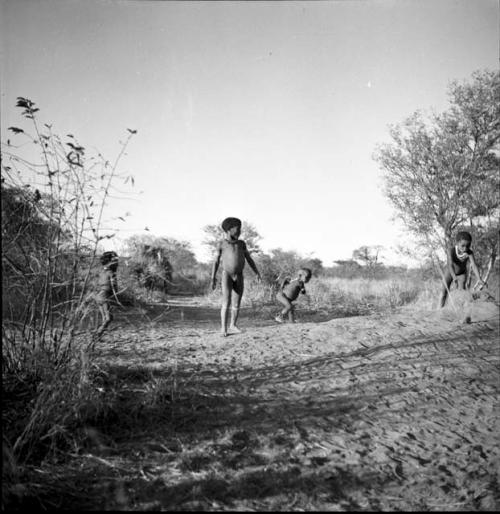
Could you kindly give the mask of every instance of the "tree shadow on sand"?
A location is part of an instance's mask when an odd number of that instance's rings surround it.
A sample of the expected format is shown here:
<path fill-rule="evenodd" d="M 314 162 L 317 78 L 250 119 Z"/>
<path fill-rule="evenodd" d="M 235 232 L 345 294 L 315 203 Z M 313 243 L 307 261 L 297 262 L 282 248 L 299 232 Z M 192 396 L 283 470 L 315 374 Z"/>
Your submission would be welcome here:
<path fill-rule="evenodd" d="M 374 477 L 371 473 L 365 476 L 340 470 L 320 471 L 305 471 L 296 465 L 283 470 L 267 469 L 255 471 L 246 471 L 231 479 L 211 476 L 201 479 L 186 479 L 175 485 L 170 486 L 160 479 L 141 487 L 134 487 L 135 494 L 133 500 L 135 505 L 152 502 L 163 509 L 198 510 L 212 510 L 218 505 L 233 505 L 240 500 L 253 502 L 256 507 L 261 501 L 275 497 L 281 510 L 286 510 L 288 497 L 288 507 L 293 507 L 293 500 L 300 496 L 308 498 L 312 504 L 320 495 L 323 503 L 337 504 L 341 503 L 348 510 L 355 510 L 360 507 L 348 492 L 353 490 L 390 480 L 386 477 Z"/>
<path fill-rule="evenodd" d="M 354 510 L 367 507 L 357 494 L 401 479 L 387 466 L 381 465 L 368 471 L 360 464 L 361 455 L 370 450 L 370 434 L 358 428 L 362 423 L 377 427 L 383 422 L 392 429 L 391 419 L 399 419 L 402 408 L 417 414 L 429 401 L 421 391 L 433 383 L 425 380 L 426 374 L 434 380 L 442 380 L 445 375 L 458 386 L 465 387 L 464 377 L 481 379 L 484 369 L 498 365 L 488 360 L 495 351 L 496 341 L 489 328 L 479 325 L 469 329 L 468 336 L 452 331 L 433 337 L 424 336 L 358 349 L 340 354 L 334 352 L 277 366 L 261 366 L 253 369 L 215 364 L 201 368 L 188 362 L 172 365 L 166 360 L 163 368 L 109 364 L 96 369 L 90 380 L 104 395 L 100 406 L 89 405 L 88 412 L 82 412 L 82 421 L 89 436 L 74 458 L 74 468 L 67 467 L 64 480 L 85 485 L 85 499 L 80 501 L 77 494 L 61 498 L 62 508 L 103 508 L 151 510 L 215 510 L 241 506 L 258 510 L 314 510 L 319 505 L 342 510 Z M 352 456 L 353 448 L 332 440 L 337 433 L 350 434 L 356 439 L 356 456 Z M 315 451 L 322 444 L 330 445 L 325 453 Z M 379 509 L 373 495 L 369 507 Z M 436 388 L 437 393 L 446 394 L 445 388 Z M 391 506 L 396 511 L 401 504 Z"/>
<path fill-rule="evenodd" d="M 344 510 L 358 510 L 363 506 L 358 503 L 360 496 L 357 492 L 362 489 L 372 489 L 394 481 L 394 477 L 389 473 L 377 474 L 369 471 L 344 469 L 324 466 L 319 463 L 310 469 L 295 464 L 266 466 L 259 469 L 249 468 L 238 471 L 229 469 L 229 473 L 219 474 L 215 469 L 204 474 L 186 472 L 183 478 L 173 481 L 162 475 L 162 470 L 150 471 L 145 465 L 140 476 L 131 472 L 129 476 L 117 473 L 101 465 L 88 466 L 84 469 L 73 468 L 60 478 L 69 483 L 79 483 L 83 486 L 80 494 L 72 488 L 59 498 L 43 493 L 31 502 L 33 507 L 94 510 L 109 509 L 204 511 L 225 509 L 241 505 L 247 506 L 243 510 L 291 510 L 299 502 L 309 510 L 314 510 L 314 504 L 319 501 L 324 505 L 339 506 Z"/>
<path fill-rule="evenodd" d="M 494 342 L 486 344 L 473 343 L 463 339 L 463 335 L 451 332 L 434 339 L 428 337 L 416 338 L 396 344 L 384 344 L 340 354 L 333 353 L 279 366 L 266 366 L 253 369 L 218 366 L 202 369 L 188 364 L 160 369 L 109 364 L 94 378 L 95 384 L 108 391 L 113 391 L 114 399 L 106 409 L 88 417 L 87 422 L 100 430 L 120 439 L 150 430 L 159 430 L 177 436 L 196 433 L 199 438 L 210 437 L 215 431 L 237 429 L 271 432 L 290 425 L 297 421 L 304 427 L 318 419 L 328 419 L 332 428 L 348 426 L 367 408 L 383 409 L 392 403 L 391 397 L 418 391 L 424 369 L 427 374 L 451 375 L 455 381 L 480 375 L 488 364 L 485 358 L 491 352 Z"/>
<path fill-rule="evenodd" d="M 142 309 L 117 309 L 115 318 L 118 323 L 131 326 L 144 322 L 165 323 L 170 327 L 178 327 L 195 322 L 198 326 L 218 326 L 220 322 L 220 306 L 191 305 L 181 302 L 163 305 L 151 304 Z M 349 310 L 336 308 L 332 309 L 312 309 L 300 306 L 296 311 L 297 321 L 304 323 L 318 323 L 332 320 L 337 318 L 352 317 L 368 314 L 370 310 L 360 311 L 355 309 Z M 275 318 L 280 309 L 275 303 L 255 306 L 242 306 L 240 310 L 240 320 L 244 323 L 248 321 L 253 327 L 276 326 Z"/>

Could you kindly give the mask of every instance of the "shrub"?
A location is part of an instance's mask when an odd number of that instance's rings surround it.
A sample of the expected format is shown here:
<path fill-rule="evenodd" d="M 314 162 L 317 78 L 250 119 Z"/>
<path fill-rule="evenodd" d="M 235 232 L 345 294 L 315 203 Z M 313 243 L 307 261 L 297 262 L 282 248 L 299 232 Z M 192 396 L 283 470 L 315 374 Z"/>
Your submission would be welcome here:
<path fill-rule="evenodd" d="M 38 109 L 31 100 L 19 97 L 17 103 L 27 128 L 9 127 L 13 140 L 3 144 L 1 180 L 2 212 L 2 375 L 4 390 L 3 421 L 15 458 L 27 461 L 66 438 L 68 424 L 85 393 L 83 388 L 93 341 L 85 341 L 76 349 L 77 327 L 85 316 L 100 241 L 115 234 L 104 235 L 101 229 L 105 204 L 115 180 L 123 176 L 118 173 L 118 165 L 135 131 L 130 130 L 113 165 L 101 155 L 89 156 L 85 148 L 70 133 L 64 139 L 52 131 L 52 126 L 38 122 Z"/>

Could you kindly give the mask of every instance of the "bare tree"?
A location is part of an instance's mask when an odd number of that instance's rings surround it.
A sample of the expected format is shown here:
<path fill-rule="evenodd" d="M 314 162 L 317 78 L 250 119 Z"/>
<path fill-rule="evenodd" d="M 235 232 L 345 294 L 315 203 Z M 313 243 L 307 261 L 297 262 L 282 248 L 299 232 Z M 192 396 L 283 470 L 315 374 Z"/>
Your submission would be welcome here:
<path fill-rule="evenodd" d="M 362 265 L 366 267 L 370 274 L 373 274 L 382 264 L 379 260 L 380 253 L 383 247 L 379 245 L 369 246 L 364 245 L 354 250 L 352 254 L 352 259 L 355 261 L 360 261 Z"/>

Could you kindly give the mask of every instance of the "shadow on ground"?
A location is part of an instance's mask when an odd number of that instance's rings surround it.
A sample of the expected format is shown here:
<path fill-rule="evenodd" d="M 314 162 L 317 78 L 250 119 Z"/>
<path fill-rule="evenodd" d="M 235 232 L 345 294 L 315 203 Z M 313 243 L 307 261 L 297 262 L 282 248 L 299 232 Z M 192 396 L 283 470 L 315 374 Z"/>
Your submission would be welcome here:
<path fill-rule="evenodd" d="M 116 322 L 127 325 L 152 322 L 160 324 L 165 323 L 172 327 L 195 322 L 197 325 L 218 327 L 220 323 L 220 306 L 193 305 L 173 301 L 166 304 L 151 304 L 137 308 L 115 308 L 115 316 Z M 240 312 L 240 322 L 258 327 L 277 325 L 274 319 L 280 310 L 279 306 L 272 304 L 249 307 L 241 307 Z M 338 309 L 326 310 L 317 310 L 298 307 L 296 311 L 297 321 L 304 323 L 317 323 L 339 318 L 370 314 L 369 309 L 362 312 L 356 310 L 348 311 Z"/>
<path fill-rule="evenodd" d="M 195 365 L 183 362 L 158 368 L 139 362 L 120 364 L 108 362 L 95 369 L 91 381 L 104 397 L 99 405 L 89 405 L 81 420 L 88 439 L 73 455 L 73 463 L 38 480 L 48 491 L 40 495 L 41 502 L 56 508 L 162 510 L 298 510 L 360 510 L 405 510 L 405 506 L 424 509 L 429 507 L 417 499 L 432 495 L 469 509 L 488 508 L 470 485 L 471 493 L 461 494 L 460 476 L 469 485 L 476 481 L 487 492 L 483 469 L 474 461 L 490 463 L 472 428 L 458 426 L 456 438 L 448 441 L 452 423 L 466 421 L 468 409 L 477 408 L 472 417 L 487 409 L 491 398 L 498 394 L 498 353 L 495 331 L 481 322 L 462 331 L 441 332 L 435 337 L 417 335 L 340 353 L 334 352 L 273 366 L 240 367 L 228 364 Z M 173 316 L 168 322 L 201 319 L 217 325 L 220 310 L 187 306 L 147 313 L 152 316 Z M 56 481 L 73 484 L 62 492 Z M 451 460 L 465 458 L 449 471 Z M 58 503 L 53 498 L 57 489 Z"/>

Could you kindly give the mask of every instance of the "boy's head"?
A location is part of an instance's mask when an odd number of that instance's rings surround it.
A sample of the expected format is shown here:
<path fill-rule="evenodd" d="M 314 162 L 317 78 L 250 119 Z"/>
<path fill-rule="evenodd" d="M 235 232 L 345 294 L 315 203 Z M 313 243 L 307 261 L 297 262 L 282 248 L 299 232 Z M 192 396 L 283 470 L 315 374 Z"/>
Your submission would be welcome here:
<path fill-rule="evenodd" d="M 112 251 L 106 251 L 101 255 L 100 260 L 101 264 L 105 267 L 112 269 L 112 268 L 116 269 L 118 265 L 118 256 L 116 252 Z"/>
<path fill-rule="evenodd" d="M 299 278 L 305 282 L 307 282 L 311 279 L 312 275 L 312 271 L 308 268 L 304 268 L 306 267 L 299 269 Z"/>
<path fill-rule="evenodd" d="M 456 245 L 459 251 L 463 252 L 469 249 L 470 249 L 472 241 L 472 237 L 470 233 L 466 231 L 461 231 L 456 234 L 455 241 L 456 241 Z"/>
<path fill-rule="evenodd" d="M 240 219 L 233 217 L 229 217 L 224 219 L 221 225 L 223 231 L 233 239 L 238 239 L 239 235 L 240 237 L 242 223 Z"/>

